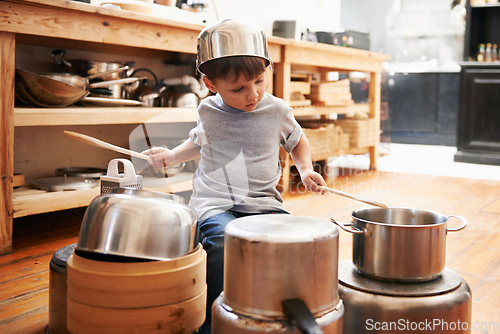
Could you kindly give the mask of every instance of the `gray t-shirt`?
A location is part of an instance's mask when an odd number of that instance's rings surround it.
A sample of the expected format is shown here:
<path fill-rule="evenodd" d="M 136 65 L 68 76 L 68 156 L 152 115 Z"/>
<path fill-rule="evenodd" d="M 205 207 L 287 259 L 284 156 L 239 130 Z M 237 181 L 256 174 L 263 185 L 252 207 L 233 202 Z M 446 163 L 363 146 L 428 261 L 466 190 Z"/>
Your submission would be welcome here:
<path fill-rule="evenodd" d="M 300 140 L 302 130 L 292 113 L 292 109 L 283 100 L 266 93 L 263 99 L 252 112 L 245 112 L 228 106 L 218 94 L 204 99 L 198 107 L 198 125 L 188 133 L 193 143 L 201 148 L 200 162 L 193 179 L 193 194 L 189 204 L 196 210 L 199 220 L 229 209 L 240 212 L 253 213 L 260 213 L 275 210 L 286 212 L 282 204 L 283 200 L 276 188 L 281 176 L 279 153 L 280 145 L 289 153 Z"/>

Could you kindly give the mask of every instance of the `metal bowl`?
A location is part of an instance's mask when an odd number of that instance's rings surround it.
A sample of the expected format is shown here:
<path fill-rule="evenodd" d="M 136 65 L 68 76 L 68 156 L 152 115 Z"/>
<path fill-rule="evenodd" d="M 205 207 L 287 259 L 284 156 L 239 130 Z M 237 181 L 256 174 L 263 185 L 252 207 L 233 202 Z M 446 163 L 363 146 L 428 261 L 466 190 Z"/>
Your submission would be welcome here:
<path fill-rule="evenodd" d="M 203 73 L 200 69 L 200 66 L 209 61 L 220 58 L 234 56 L 256 56 L 266 59 L 271 66 L 273 61 L 269 58 L 267 39 L 265 33 L 257 26 L 248 22 L 239 20 L 227 19 L 207 27 L 201 31 L 198 37 L 198 54 L 196 62 L 197 70 Z"/>
<path fill-rule="evenodd" d="M 152 197 L 112 193 L 96 197 L 88 207 L 83 220 L 76 250 L 81 252 L 142 259 L 159 260 L 168 260 L 186 255 L 194 250 L 198 244 L 198 225 L 195 211 L 187 205 L 157 196 Z"/>

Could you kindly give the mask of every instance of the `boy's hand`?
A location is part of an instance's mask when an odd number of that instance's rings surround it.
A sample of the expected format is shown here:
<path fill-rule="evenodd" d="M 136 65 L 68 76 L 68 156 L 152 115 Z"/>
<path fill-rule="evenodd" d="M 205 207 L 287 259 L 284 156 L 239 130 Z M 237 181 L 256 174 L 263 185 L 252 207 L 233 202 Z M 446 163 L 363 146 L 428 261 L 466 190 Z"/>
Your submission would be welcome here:
<path fill-rule="evenodd" d="M 149 156 L 150 160 L 147 160 L 150 164 L 155 170 L 159 170 L 163 167 L 169 167 L 172 163 L 174 155 L 172 151 L 165 147 L 153 147 L 153 148 L 140 152 Z"/>
<path fill-rule="evenodd" d="M 325 193 L 319 189 L 319 186 L 326 186 L 326 183 L 323 178 L 320 174 L 312 170 L 307 169 L 301 173 L 300 172 L 301 179 L 303 184 L 304 184 L 307 189 L 313 192 L 322 192 L 323 195 Z"/>

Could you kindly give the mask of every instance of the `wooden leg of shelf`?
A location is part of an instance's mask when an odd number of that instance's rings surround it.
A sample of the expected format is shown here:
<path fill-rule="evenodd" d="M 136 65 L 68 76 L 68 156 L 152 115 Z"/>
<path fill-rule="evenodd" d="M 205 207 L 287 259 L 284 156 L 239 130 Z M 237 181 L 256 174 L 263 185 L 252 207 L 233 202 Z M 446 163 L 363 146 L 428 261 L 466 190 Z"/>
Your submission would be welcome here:
<path fill-rule="evenodd" d="M 380 133 L 380 119 L 381 97 L 381 73 L 371 72 L 370 74 L 369 97 L 369 117 L 375 119 L 376 133 Z M 370 162 L 370 170 L 375 170 L 378 168 L 379 146 L 379 138 L 376 144 L 369 148 Z"/>
<path fill-rule="evenodd" d="M 282 58 L 283 58 L 281 62 L 275 64 L 274 71 L 274 95 L 287 101 L 291 100 L 290 99 L 290 89 L 291 81 L 290 83 L 291 71 L 291 63 L 286 63 L 284 57 L 284 52 Z"/>
<path fill-rule="evenodd" d="M 282 170 L 282 175 L 279 183 L 277 189 L 282 193 L 284 193 L 288 192 L 289 188 L 290 180 L 290 174 L 291 162 L 289 154 L 284 150 L 280 148 L 280 159 Z"/>
<path fill-rule="evenodd" d="M 12 252 L 12 234 L 13 212 L 13 188 L 14 166 L 14 95 L 15 53 L 15 35 L 11 33 L 0 32 L 0 116 L 0 145 L 1 149 L 0 158 L 1 191 L 0 214 L 0 255 L 6 254 Z"/>

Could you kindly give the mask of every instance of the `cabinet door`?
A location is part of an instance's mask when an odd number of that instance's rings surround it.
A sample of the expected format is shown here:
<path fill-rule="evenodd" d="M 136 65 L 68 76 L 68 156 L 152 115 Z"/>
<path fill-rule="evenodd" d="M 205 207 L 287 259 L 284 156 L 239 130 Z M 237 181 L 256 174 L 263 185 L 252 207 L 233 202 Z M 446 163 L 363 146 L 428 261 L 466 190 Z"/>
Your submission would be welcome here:
<path fill-rule="evenodd" d="M 390 123 L 391 131 L 398 132 L 411 132 L 415 133 L 419 132 L 430 133 L 435 132 L 436 123 L 437 101 L 437 93 L 438 75 L 435 73 L 412 73 L 406 74 L 398 73 L 389 78 L 388 92 L 388 96 L 390 115 Z"/>
<path fill-rule="evenodd" d="M 458 133 L 458 149 L 465 150 L 480 152 L 500 152 L 500 69 L 470 69 L 466 68 L 463 70 L 462 85 L 462 101 Z"/>

